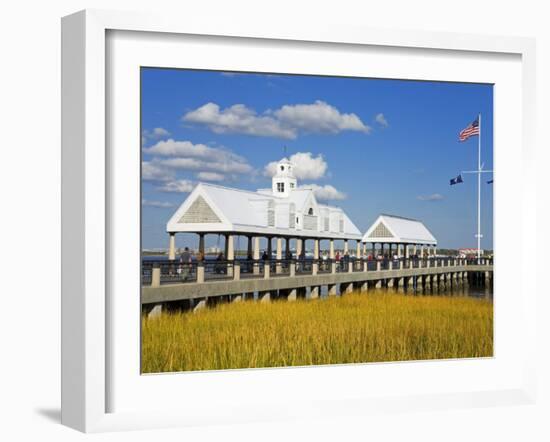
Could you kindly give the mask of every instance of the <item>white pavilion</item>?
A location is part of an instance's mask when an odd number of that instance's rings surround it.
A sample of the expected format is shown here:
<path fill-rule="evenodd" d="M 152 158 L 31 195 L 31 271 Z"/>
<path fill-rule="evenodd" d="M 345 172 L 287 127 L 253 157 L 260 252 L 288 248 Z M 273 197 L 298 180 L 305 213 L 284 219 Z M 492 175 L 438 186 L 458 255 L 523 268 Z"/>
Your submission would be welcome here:
<path fill-rule="evenodd" d="M 364 245 L 371 244 L 374 256 L 377 244 L 382 255 L 384 255 L 384 245 L 388 246 L 387 252 L 391 256 L 394 251 L 398 256 L 408 258 L 412 254 L 422 257 L 436 254 L 437 240 L 423 223 L 418 220 L 393 215 L 381 214 L 375 221 L 367 231 L 363 237 L 362 241 Z"/>
<path fill-rule="evenodd" d="M 276 258 L 282 259 L 282 241 L 286 241 L 286 255 L 290 250 L 290 240 L 296 240 L 296 256 L 302 256 L 305 252 L 305 241 L 313 240 L 313 258 L 319 258 L 319 244 L 321 240 L 330 240 L 330 255 L 334 258 L 334 240 L 344 240 L 344 251 L 348 250 L 348 240 L 357 240 L 357 255 L 359 255 L 362 234 L 341 208 L 322 204 L 317 201 L 313 188 L 299 185 L 294 173 L 294 166 L 286 157 L 277 164 L 277 173 L 273 176 L 271 188 L 249 191 L 200 182 L 167 222 L 167 231 L 170 237 L 169 250 L 169 259 L 175 259 L 175 234 L 180 233 L 194 233 L 199 235 L 199 250 L 204 254 L 204 239 L 207 234 L 225 235 L 225 256 L 228 261 L 234 259 L 235 236 L 244 236 L 248 238 L 248 254 L 258 261 L 260 254 L 260 237 L 267 238 L 267 254 L 271 256 L 272 239 L 276 238 Z"/>

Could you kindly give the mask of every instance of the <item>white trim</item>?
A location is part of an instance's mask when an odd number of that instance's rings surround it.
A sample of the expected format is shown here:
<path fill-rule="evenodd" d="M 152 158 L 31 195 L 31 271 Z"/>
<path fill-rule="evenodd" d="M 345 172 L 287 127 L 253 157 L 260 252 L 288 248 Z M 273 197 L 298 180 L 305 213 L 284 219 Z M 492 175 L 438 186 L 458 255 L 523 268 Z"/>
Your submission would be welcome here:
<path fill-rule="evenodd" d="M 212 200 L 201 184 L 196 186 L 191 193 L 175 212 L 169 220 L 166 228 L 168 232 L 180 233 L 189 232 L 207 232 L 212 230 L 221 232 L 225 231 L 229 231 L 233 229 L 233 225 L 216 205 Z M 186 224 L 182 224 L 178 222 L 185 213 L 196 200 L 199 196 L 202 197 L 221 221 L 221 223 L 208 223 Z"/>
<path fill-rule="evenodd" d="M 62 423 L 84 431 L 90 431 L 105 419 L 106 399 L 106 354 L 105 337 L 107 328 L 105 298 L 106 274 L 106 233 L 105 229 L 107 200 L 105 195 L 106 177 L 105 138 L 105 29 L 103 19 L 85 11 L 63 18 L 62 39 L 63 52 L 62 67 L 62 117 L 63 121 L 62 142 L 62 363 Z"/>
<path fill-rule="evenodd" d="M 523 181 L 521 216 L 525 231 L 536 231 L 536 202 L 534 164 L 535 45 L 533 39 L 428 32 L 383 30 L 341 26 L 294 26 L 277 22 L 267 27 L 265 22 L 250 20 L 237 23 L 222 20 L 160 16 L 150 13 L 129 13 L 91 10 L 65 17 L 62 22 L 63 122 L 62 208 L 63 214 L 62 239 L 62 423 L 82 431 L 99 431 L 204 424 L 209 422 L 208 416 L 183 416 L 176 412 L 146 413 L 108 413 L 105 392 L 109 387 L 105 373 L 110 360 L 104 337 L 110 321 L 104 291 L 109 288 L 109 238 L 104 225 L 109 223 L 109 196 L 105 194 L 106 179 L 105 136 L 105 34 L 107 30 L 125 30 L 277 39 L 297 41 L 328 42 L 376 45 L 382 47 L 421 48 L 517 54 L 522 56 L 523 90 Z M 401 398 L 384 402 L 386 411 L 420 407 L 424 408 L 485 406 L 503 403 L 532 403 L 535 391 L 535 358 L 533 348 L 534 338 L 525 342 L 526 369 L 523 384 L 518 388 L 458 395 L 430 394 L 420 398 Z M 257 409 L 255 413 L 232 413 L 226 422 L 261 420 L 276 416 L 281 419 L 308 415 L 308 409 L 321 413 L 321 408 L 287 405 L 287 413 L 277 403 L 275 408 Z M 342 398 L 337 407 L 324 407 L 330 415 L 364 413 L 379 409 L 380 399 Z M 531 277 L 522 279 L 523 312 L 530 336 L 534 336 L 536 281 Z M 521 241 L 522 272 L 525 276 L 532 262 L 527 257 L 536 255 L 534 242 Z M 269 377 L 269 371 L 255 371 L 255 375 L 264 373 Z M 339 370 L 357 370 L 353 366 Z"/>
<path fill-rule="evenodd" d="M 399 238 L 395 233 L 391 227 L 385 223 L 383 223 L 383 215 L 379 215 L 379 216 L 376 220 L 367 231 L 362 238 L 362 242 L 374 242 L 389 241 L 393 240 L 393 242 L 398 242 Z M 370 238 L 369 236 L 376 228 L 382 222 L 388 230 L 392 234 L 393 238 L 390 239 L 386 238 Z"/>
<path fill-rule="evenodd" d="M 389 215 L 381 214 L 369 228 L 362 238 L 362 243 L 395 243 L 414 244 L 437 245 L 437 240 L 434 238 L 433 240 L 424 238 L 425 239 L 411 237 L 410 238 L 397 235 L 391 224 L 391 218 L 400 219 L 400 217 Z M 389 230 L 393 237 L 394 238 L 380 237 L 368 237 L 377 227 L 379 223 L 383 223 L 385 227 Z M 410 219 L 402 218 L 403 220 L 421 224 L 428 232 L 433 238 L 433 236 L 429 230 L 422 221 Z"/>

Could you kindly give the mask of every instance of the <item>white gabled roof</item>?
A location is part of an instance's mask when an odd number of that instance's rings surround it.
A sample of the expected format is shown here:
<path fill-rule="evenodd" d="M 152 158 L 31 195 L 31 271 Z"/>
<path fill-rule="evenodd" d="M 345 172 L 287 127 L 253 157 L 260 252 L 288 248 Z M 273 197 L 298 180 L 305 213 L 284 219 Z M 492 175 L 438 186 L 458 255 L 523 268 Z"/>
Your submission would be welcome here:
<path fill-rule="evenodd" d="M 292 191 L 287 199 L 291 202 L 294 203 L 297 210 L 303 210 L 306 203 L 308 199 L 312 192 L 310 189 L 298 188 L 293 190 Z"/>
<path fill-rule="evenodd" d="M 363 237 L 362 242 L 399 243 L 437 245 L 436 239 L 421 221 L 398 216 L 382 214 L 376 220 L 367 231 Z"/>
<path fill-rule="evenodd" d="M 244 234 L 262 234 L 313 238 L 354 239 L 361 240 L 361 233 L 353 223 L 341 209 L 335 207 L 331 208 L 342 213 L 343 223 L 343 232 L 330 232 L 319 230 L 305 230 L 301 228 L 289 227 L 289 203 L 295 203 L 297 214 L 307 202 L 309 197 L 315 198 L 312 190 L 294 190 L 288 198 L 283 198 L 268 194 L 267 191 L 253 192 L 200 182 L 167 222 L 167 232 L 232 232 Z M 268 225 L 268 211 L 270 207 L 276 207 L 275 224 Z M 285 227 L 278 224 L 281 219 L 287 222 Z"/>

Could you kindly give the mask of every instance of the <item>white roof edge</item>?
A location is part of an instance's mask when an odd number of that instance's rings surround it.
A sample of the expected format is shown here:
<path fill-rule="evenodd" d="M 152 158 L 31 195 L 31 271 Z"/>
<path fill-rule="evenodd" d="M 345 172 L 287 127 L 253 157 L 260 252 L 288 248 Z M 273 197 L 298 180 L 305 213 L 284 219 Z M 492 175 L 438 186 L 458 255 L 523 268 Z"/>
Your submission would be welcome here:
<path fill-rule="evenodd" d="M 380 214 L 366 232 L 363 237 L 362 242 L 367 243 L 379 242 L 382 243 L 395 243 L 437 245 L 437 240 L 423 222 L 419 220 L 400 216 L 385 214 Z M 384 237 L 368 237 L 373 232 L 380 222 L 383 222 L 385 226 L 393 236 L 392 238 Z"/>
<path fill-rule="evenodd" d="M 260 226 L 240 225 L 238 224 L 230 225 L 215 223 L 217 224 L 183 224 L 176 229 L 171 229 L 170 232 L 181 233 L 210 233 L 214 234 L 221 233 L 239 233 L 243 235 L 247 234 L 254 235 L 268 235 L 298 238 L 342 239 L 355 240 L 361 241 L 363 235 L 359 234 L 352 234 L 310 231 L 302 230 L 295 230 L 276 228 L 267 228 Z"/>

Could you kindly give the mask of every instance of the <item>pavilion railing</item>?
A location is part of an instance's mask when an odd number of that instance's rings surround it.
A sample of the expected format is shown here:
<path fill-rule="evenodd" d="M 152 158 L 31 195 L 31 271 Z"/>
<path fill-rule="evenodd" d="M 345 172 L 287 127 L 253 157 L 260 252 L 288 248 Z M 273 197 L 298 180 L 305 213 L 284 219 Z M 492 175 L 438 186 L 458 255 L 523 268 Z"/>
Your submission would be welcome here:
<path fill-rule="evenodd" d="M 242 260 L 238 261 L 240 268 L 240 278 L 243 279 L 252 278 L 263 277 L 264 271 L 265 261 L 259 260 L 245 259 L 247 260 Z"/>
<path fill-rule="evenodd" d="M 354 258 L 356 259 L 352 259 L 351 264 L 352 262 L 352 271 L 355 272 L 360 272 L 364 271 L 364 260 L 361 258 Z"/>
<path fill-rule="evenodd" d="M 303 275 L 312 274 L 313 268 L 313 264 L 314 260 L 309 258 L 304 258 L 306 259 L 300 259 L 296 260 L 296 268 L 295 273 L 298 274 Z"/>
<path fill-rule="evenodd" d="M 234 275 L 235 260 L 204 260 L 198 264 L 204 267 L 204 281 L 216 280 L 233 279 Z"/>
<path fill-rule="evenodd" d="M 416 268 L 426 268 L 483 265 L 493 265 L 493 258 L 485 258 L 429 257 L 422 258 L 414 257 L 406 257 L 377 259 L 367 258 L 344 257 L 337 260 L 324 257 L 317 259 L 306 258 L 290 259 L 252 260 L 253 259 L 218 260 L 208 259 L 198 262 L 194 260 L 188 263 L 158 259 L 143 260 L 141 271 L 142 285 L 152 285 L 154 269 L 157 269 L 157 284 L 204 282 L 208 281 L 289 276 L 293 274 L 298 275 L 312 275 L 315 268 L 317 274 L 321 274 L 349 272 L 380 271 Z"/>
<path fill-rule="evenodd" d="M 295 261 L 291 259 L 277 259 L 270 261 L 270 276 L 274 277 L 289 276 L 290 274 L 291 266 Z"/>
<path fill-rule="evenodd" d="M 160 269 L 160 284 L 170 283 L 196 282 L 197 278 L 197 261 L 185 264 L 177 261 L 155 260 L 144 260 L 142 263 L 141 273 L 142 283 L 144 285 L 150 285 L 152 282 L 153 269 L 156 268 Z"/>
<path fill-rule="evenodd" d="M 324 258 L 321 258 L 317 260 L 318 266 L 317 272 L 320 274 L 324 274 L 331 273 L 332 271 L 332 263 L 334 262 L 332 259 L 328 258 L 322 259 Z"/>

